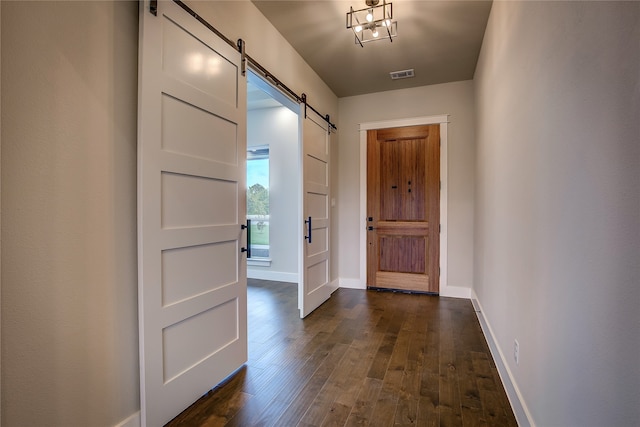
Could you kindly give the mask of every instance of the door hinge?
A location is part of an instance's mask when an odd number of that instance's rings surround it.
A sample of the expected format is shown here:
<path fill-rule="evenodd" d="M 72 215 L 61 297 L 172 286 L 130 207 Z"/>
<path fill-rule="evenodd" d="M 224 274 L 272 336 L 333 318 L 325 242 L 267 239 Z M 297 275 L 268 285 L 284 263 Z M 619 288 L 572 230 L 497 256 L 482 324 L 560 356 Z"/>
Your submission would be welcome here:
<path fill-rule="evenodd" d="M 149 10 L 152 15 L 157 16 L 158 1 L 156 0 L 151 0 L 150 3 Z"/>

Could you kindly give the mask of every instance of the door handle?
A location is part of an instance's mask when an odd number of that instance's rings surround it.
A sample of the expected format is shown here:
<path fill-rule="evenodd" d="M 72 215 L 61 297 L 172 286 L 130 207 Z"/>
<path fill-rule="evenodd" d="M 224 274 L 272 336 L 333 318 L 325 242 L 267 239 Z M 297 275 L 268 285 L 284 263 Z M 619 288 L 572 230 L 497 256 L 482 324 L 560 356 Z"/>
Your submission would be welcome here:
<path fill-rule="evenodd" d="M 251 237 L 250 239 L 251 233 L 251 220 L 247 218 L 246 223 L 247 224 L 242 224 L 241 227 L 242 230 L 246 229 L 246 248 L 244 247 L 241 248 L 241 252 L 246 252 L 247 254 L 247 259 L 252 257 L 251 256 Z"/>
<path fill-rule="evenodd" d="M 305 237 L 306 241 L 307 239 L 309 244 L 312 242 L 312 218 L 310 215 L 307 220 L 304 221 L 307 226 L 307 234 Z"/>
<path fill-rule="evenodd" d="M 375 227 L 371 226 L 368 226 L 367 229 L 368 231 L 372 231 L 375 230 Z"/>

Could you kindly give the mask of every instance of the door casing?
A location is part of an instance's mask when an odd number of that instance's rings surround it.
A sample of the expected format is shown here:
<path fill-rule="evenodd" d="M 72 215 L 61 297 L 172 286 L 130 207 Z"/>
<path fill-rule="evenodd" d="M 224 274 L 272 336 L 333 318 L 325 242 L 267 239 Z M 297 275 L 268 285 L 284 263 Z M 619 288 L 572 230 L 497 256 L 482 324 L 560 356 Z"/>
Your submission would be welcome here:
<path fill-rule="evenodd" d="M 316 113 L 305 108 L 304 104 L 299 104 L 292 99 L 283 91 L 261 76 L 260 71 L 254 71 L 249 63 L 248 75 L 252 84 L 258 87 L 285 107 L 298 115 L 299 120 L 298 133 L 298 146 L 299 156 L 295 170 L 300 183 L 298 203 L 298 217 L 302 226 L 305 216 L 304 210 L 306 188 L 304 177 L 305 139 L 305 123 L 310 120 L 320 127 L 328 127 L 322 116 L 315 117 Z M 316 293 L 323 293 L 324 297 L 315 296 L 306 293 L 307 267 L 308 258 L 305 254 L 309 247 L 309 243 L 304 236 L 306 227 L 297 227 L 298 257 L 298 271 L 297 275 L 298 289 L 298 306 L 302 318 L 308 315 L 337 289 L 330 279 L 330 267 L 328 267 L 326 285 Z M 329 222 L 331 208 L 329 205 L 330 193 L 327 193 L 327 218 L 321 221 Z M 330 263 L 330 243 L 328 247 L 327 263 Z M 330 134 L 328 134 L 327 147 L 328 151 L 330 144 Z M 330 178 L 330 168 L 326 171 L 328 180 Z M 313 115 L 316 120 L 311 120 L 307 115 Z M 327 180 L 327 191 L 331 191 Z M 330 242 L 330 236 L 327 234 L 327 242 Z M 330 158 L 327 150 L 327 163 Z M 317 187 L 317 183 L 311 185 Z"/>
<path fill-rule="evenodd" d="M 348 283 L 349 287 L 366 289 L 367 254 L 366 250 L 367 244 L 366 218 L 367 206 L 367 130 L 422 125 L 439 124 L 441 137 L 440 158 L 441 191 L 440 196 L 440 222 L 441 226 L 440 243 L 440 296 L 467 298 L 471 297 L 470 289 L 458 287 L 449 287 L 447 280 L 447 244 L 448 222 L 447 209 L 448 181 L 447 165 L 448 141 L 448 114 L 432 116 L 426 116 L 360 123 L 359 127 L 360 135 L 360 197 L 359 220 L 360 277 L 357 283 Z"/>

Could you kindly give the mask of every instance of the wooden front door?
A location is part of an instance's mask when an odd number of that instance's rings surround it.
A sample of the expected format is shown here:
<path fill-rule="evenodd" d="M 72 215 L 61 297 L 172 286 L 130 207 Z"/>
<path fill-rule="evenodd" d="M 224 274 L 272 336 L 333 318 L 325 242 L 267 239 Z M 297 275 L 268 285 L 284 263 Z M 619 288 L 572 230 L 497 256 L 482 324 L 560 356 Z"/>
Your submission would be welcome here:
<path fill-rule="evenodd" d="M 396 128 L 369 130 L 367 136 L 367 282 L 368 288 L 383 288 L 435 293 L 439 293 L 439 253 L 440 145 L 439 124 Z"/>

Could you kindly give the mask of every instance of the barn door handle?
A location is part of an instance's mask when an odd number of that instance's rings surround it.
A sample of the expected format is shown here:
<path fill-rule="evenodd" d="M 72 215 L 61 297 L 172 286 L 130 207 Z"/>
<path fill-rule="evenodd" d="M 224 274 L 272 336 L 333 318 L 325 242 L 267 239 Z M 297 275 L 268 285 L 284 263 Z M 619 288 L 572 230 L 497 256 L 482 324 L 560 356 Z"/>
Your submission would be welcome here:
<path fill-rule="evenodd" d="M 304 239 L 308 239 L 308 243 L 311 243 L 312 241 L 312 218 L 310 215 L 307 220 L 304 221 L 307 226 L 307 234 Z"/>
<path fill-rule="evenodd" d="M 241 252 L 246 252 L 247 254 L 247 258 L 251 258 L 251 236 L 251 220 L 247 219 L 245 224 L 240 225 L 242 230 L 246 229 L 246 238 L 247 248 L 243 247 L 241 248 Z"/>

